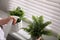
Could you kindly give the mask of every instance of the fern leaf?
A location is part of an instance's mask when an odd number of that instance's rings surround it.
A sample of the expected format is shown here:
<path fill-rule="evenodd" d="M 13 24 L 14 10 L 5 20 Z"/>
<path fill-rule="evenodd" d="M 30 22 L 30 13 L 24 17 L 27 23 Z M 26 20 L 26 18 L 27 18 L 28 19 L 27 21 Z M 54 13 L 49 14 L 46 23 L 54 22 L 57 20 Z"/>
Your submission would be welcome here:
<path fill-rule="evenodd" d="M 44 20 L 43 21 L 43 16 L 40 16 L 39 19 L 40 24 L 42 24 Z"/>

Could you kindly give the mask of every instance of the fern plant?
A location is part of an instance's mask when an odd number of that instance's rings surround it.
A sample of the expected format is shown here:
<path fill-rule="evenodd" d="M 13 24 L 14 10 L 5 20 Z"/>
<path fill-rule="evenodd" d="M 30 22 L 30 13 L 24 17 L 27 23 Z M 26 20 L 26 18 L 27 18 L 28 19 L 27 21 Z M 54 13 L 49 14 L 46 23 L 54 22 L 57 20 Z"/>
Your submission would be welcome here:
<path fill-rule="evenodd" d="M 17 7 L 15 10 L 9 11 L 10 15 L 15 16 L 21 17 L 17 20 L 17 23 L 21 21 L 23 19 L 24 15 L 23 9 L 22 11 L 20 7 Z"/>
<path fill-rule="evenodd" d="M 60 40 L 60 36 L 59 35 L 58 40 Z"/>
<path fill-rule="evenodd" d="M 57 35 L 58 40 L 60 40 L 60 35 Z"/>
<path fill-rule="evenodd" d="M 24 30 L 28 32 L 31 36 L 31 37 L 35 37 L 38 38 L 42 36 L 43 34 L 46 35 L 51 35 L 51 31 L 49 30 L 45 30 L 46 26 L 47 26 L 52 23 L 50 21 L 44 22 L 43 16 L 37 17 L 39 16 L 35 17 L 37 16 L 32 16 L 32 18 L 33 22 L 29 24 L 27 28 L 23 28 Z"/>

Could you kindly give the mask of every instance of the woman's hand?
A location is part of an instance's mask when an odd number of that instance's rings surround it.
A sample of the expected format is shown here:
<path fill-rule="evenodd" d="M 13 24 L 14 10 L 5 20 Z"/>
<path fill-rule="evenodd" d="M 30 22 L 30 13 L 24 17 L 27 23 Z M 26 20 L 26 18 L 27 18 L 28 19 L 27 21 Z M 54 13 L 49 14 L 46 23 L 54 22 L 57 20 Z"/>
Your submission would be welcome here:
<path fill-rule="evenodd" d="M 14 19 L 13 20 L 12 24 L 15 25 L 17 20 L 12 16 L 10 16 L 10 19 Z"/>
<path fill-rule="evenodd" d="M 17 20 L 13 17 L 11 16 L 7 18 L 2 18 L 0 21 L 0 25 L 2 25 L 6 24 L 12 19 L 13 20 L 12 24 L 13 22 L 13 25 L 15 25 Z"/>

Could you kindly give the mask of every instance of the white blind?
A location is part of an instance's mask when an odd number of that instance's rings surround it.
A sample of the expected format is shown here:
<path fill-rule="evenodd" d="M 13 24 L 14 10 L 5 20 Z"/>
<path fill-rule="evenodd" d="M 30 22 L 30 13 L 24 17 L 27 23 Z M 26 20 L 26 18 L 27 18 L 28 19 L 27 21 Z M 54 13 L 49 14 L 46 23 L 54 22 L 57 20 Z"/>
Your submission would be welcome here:
<path fill-rule="evenodd" d="M 49 1 L 45 1 L 35 0 L 11 0 L 9 3 L 9 8 L 7 9 L 11 10 L 9 9 L 13 9 L 18 6 L 19 6 L 23 9 L 25 13 L 25 17 L 29 19 L 29 20 L 33 20 L 31 19 L 32 15 L 38 16 L 43 15 L 46 22 L 48 20 L 52 21 L 52 24 L 48 27 L 51 28 L 53 31 L 58 32 L 60 33 L 60 4 L 58 3 L 53 2 Z"/>

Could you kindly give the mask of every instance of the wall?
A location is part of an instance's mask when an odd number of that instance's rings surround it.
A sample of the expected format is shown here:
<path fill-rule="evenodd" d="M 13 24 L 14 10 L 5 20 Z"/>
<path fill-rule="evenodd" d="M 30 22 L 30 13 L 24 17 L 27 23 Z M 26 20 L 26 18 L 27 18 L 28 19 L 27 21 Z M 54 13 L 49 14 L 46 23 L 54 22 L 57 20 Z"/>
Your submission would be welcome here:
<path fill-rule="evenodd" d="M 0 10 L 0 18 L 4 18 L 8 17 L 8 14 Z"/>
<path fill-rule="evenodd" d="M 0 0 L 0 9 L 4 11 L 7 11 L 8 5 L 10 0 Z"/>

